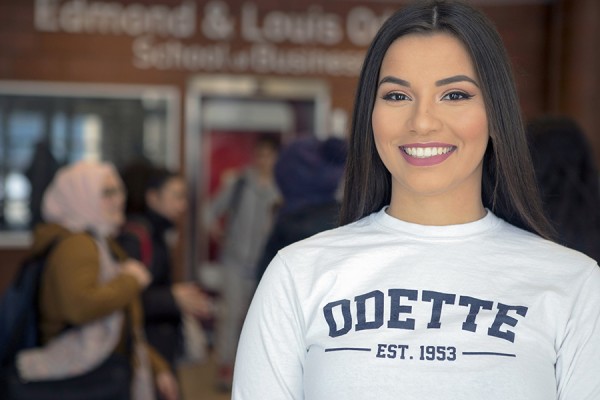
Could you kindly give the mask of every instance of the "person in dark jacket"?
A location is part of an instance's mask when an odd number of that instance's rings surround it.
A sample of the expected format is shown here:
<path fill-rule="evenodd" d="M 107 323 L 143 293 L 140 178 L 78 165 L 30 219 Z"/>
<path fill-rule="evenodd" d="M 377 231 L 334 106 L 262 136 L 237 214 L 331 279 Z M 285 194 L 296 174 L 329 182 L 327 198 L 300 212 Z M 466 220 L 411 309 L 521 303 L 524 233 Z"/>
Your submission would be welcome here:
<path fill-rule="evenodd" d="M 336 197 L 343 173 L 347 150 L 345 141 L 338 138 L 330 138 L 322 141 L 314 137 L 298 138 L 288 145 L 280 154 L 275 166 L 275 179 L 284 199 L 278 217 L 270 234 L 257 268 L 257 277 L 259 281 L 269 263 L 281 248 L 325 230 L 335 228 L 338 224 L 340 203 Z"/>
<path fill-rule="evenodd" d="M 145 312 L 145 330 L 148 340 L 173 367 L 182 349 L 182 318 L 186 314 L 196 317 L 207 317 L 210 305 L 208 297 L 192 282 L 174 283 L 172 277 L 173 266 L 171 254 L 167 240 L 167 234 L 186 211 L 187 205 L 185 182 L 181 176 L 165 169 L 154 167 L 146 163 L 133 163 L 123 173 L 123 179 L 130 195 L 128 199 L 128 221 L 118 239 L 120 244 L 130 256 L 144 262 L 153 276 L 151 284 L 141 295 Z"/>
<path fill-rule="evenodd" d="M 545 210 L 558 233 L 558 239 L 561 244 L 580 251 L 600 262 L 600 185 L 598 171 L 590 143 L 577 123 L 571 117 L 547 115 L 531 120 L 527 126 L 534 167 Z"/>
<path fill-rule="evenodd" d="M 34 227 L 43 221 L 42 214 L 42 204 L 44 193 L 62 164 L 58 162 L 52 153 L 50 147 L 48 140 L 42 140 L 36 144 L 34 152 L 30 164 L 26 170 L 25 174 L 31 185 L 31 190 L 29 202 L 29 206 L 31 218 L 29 223 L 30 227 Z"/>

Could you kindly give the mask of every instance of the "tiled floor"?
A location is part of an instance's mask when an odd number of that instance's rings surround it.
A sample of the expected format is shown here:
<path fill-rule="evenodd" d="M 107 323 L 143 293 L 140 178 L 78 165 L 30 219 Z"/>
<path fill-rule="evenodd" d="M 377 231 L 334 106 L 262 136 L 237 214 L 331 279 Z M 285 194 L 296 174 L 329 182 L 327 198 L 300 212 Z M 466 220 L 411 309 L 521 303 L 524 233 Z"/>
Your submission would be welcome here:
<path fill-rule="evenodd" d="M 217 391 L 215 382 L 216 372 L 216 365 L 211 358 L 204 363 L 191 365 L 184 365 L 179 368 L 178 373 L 181 384 L 182 400 L 231 400 L 231 394 Z"/>

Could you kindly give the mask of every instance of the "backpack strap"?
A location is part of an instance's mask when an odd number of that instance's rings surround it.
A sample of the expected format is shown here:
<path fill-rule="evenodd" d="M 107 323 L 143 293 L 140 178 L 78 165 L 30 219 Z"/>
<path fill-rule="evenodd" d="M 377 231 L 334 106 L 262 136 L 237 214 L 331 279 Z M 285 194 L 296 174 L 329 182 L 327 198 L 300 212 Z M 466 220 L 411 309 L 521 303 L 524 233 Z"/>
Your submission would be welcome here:
<path fill-rule="evenodd" d="M 237 214 L 242 198 L 242 194 L 247 182 L 247 177 L 243 174 L 237 178 L 232 190 L 229 205 L 229 212 L 231 216 Z"/>
<path fill-rule="evenodd" d="M 46 261 L 50 254 L 60 242 L 69 236 L 54 238 L 42 253 L 29 256 L 20 263 L 20 268 L 13 280 L 0 300 L 0 309 L 7 313 L 0 319 L 8 325 L 2 327 L 4 343 L 0 345 L 0 365 L 4 366 L 8 365 L 15 359 L 16 354 L 24 347 L 36 346 L 39 342 L 38 312 L 39 290 L 41 282 L 42 273 L 45 267 Z M 28 311 L 23 309 L 16 315 L 8 310 L 7 307 L 28 307 Z M 35 329 L 28 329 L 34 325 Z M 15 305 L 11 300 L 15 301 Z"/>
<path fill-rule="evenodd" d="M 123 232 L 133 235 L 138 241 L 140 248 L 140 257 L 142 262 L 146 267 L 150 268 L 153 258 L 153 248 L 152 239 L 151 235 L 150 230 L 146 223 L 138 220 L 130 220 L 125 223 L 123 228 Z"/>

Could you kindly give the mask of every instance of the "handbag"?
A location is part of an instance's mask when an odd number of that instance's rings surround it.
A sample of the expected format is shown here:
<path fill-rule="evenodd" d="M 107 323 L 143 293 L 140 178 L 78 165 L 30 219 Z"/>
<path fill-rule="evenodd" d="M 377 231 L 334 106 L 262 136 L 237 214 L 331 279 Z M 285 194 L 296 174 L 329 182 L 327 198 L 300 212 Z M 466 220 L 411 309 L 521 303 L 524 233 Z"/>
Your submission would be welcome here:
<path fill-rule="evenodd" d="M 14 364 L 4 367 L 0 376 L 0 391 L 3 400 L 126 400 L 130 400 L 132 369 L 129 361 L 125 356 L 113 353 L 99 366 L 91 371 L 82 375 L 65 379 L 27 382 L 22 381 Z"/>

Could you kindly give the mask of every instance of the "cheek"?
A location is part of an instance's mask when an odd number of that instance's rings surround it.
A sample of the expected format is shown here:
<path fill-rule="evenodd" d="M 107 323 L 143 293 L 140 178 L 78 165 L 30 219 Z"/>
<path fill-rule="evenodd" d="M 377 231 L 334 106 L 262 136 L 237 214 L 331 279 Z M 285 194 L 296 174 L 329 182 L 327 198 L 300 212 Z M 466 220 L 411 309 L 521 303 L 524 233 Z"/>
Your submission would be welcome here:
<path fill-rule="evenodd" d="M 388 126 L 386 121 L 387 117 L 386 113 L 376 103 L 373 110 L 372 115 L 372 128 L 374 135 L 376 141 L 386 136 L 386 131 L 385 127 Z"/>
<path fill-rule="evenodd" d="M 106 220 L 110 221 L 114 219 L 115 214 L 114 207 L 109 201 L 105 200 L 104 200 L 102 204 L 103 218 Z"/>
<path fill-rule="evenodd" d="M 391 107 L 380 102 L 376 102 L 372 114 L 372 119 L 371 123 L 375 139 L 378 142 L 382 145 L 389 141 L 393 141 L 399 137 L 402 133 L 406 118 L 402 109 Z"/>
<path fill-rule="evenodd" d="M 477 140 L 478 138 L 487 137 L 488 135 L 488 126 L 487 117 L 484 109 L 480 109 L 463 115 L 458 118 L 454 118 L 456 122 L 457 126 L 462 126 L 462 130 L 465 136 L 473 140 Z"/>
<path fill-rule="evenodd" d="M 108 215 L 122 214 L 124 210 L 125 199 L 121 198 L 116 198 L 114 199 L 107 199 L 103 200 L 103 209 L 105 214 Z"/>
<path fill-rule="evenodd" d="M 387 133 L 385 127 L 388 125 L 383 122 L 384 116 L 379 107 L 375 106 L 372 113 L 372 122 L 371 122 L 373 134 L 373 138 L 378 152 L 381 153 L 381 142 L 385 140 Z"/>
<path fill-rule="evenodd" d="M 372 122 L 373 138 L 376 150 L 381 160 L 388 170 L 390 169 L 391 165 L 389 164 L 393 158 L 397 148 L 394 144 L 399 127 L 399 123 L 395 122 L 396 118 L 392 118 L 389 113 L 376 106 L 373 111 L 372 118 Z"/>
<path fill-rule="evenodd" d="M 118 202 L 118 207 L 119 209 L 124 210 L 126 201 L 126 197 L 124 196 L 120 196 Z"/>
<path fill-rule="evenodd" d="M 170 211 L 172 215 L 173 218 L 177 218 L 184 212 L 185 212 L 187 207 L 187 203 L 186 199 L 183 199 L 179 197 L 172 199 L 171 206 L 172 206 Z"/>
<path fill-rule="evenodd" d="M 124 209 L 126 199 L 124 195 L 118 195 L 111 199 L 111 208 L 114 212 L 121 211 L 121 213 Z"/>
<path fill-rule="evenodd" d="M 476 152 L 485 151 L 489 137 L 489 131 L 487 119 L 485 112 L 478 112 L 476 113 L 470 113 L 461 117 L 460 119 L 454 118 L 453 129 L 463 142 L 471 144 L 471 149 Z"/>
<path fill-rule="evenodd" d="M 185 211 L 187 208 L 187 200 L 184 198 L 180 198 L 178 201 L 178 205 L 179 205 L 178 209 L 181 211 Z"/>

